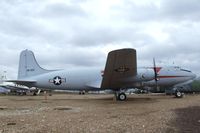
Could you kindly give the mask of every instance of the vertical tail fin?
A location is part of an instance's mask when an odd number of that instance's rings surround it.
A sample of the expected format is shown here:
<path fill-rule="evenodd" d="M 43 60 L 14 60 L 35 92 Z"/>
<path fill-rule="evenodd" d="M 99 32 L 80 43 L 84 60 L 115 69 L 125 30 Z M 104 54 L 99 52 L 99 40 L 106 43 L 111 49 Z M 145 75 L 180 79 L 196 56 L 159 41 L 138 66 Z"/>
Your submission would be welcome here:
<path fill-rule="evenodd" d="M 40 67 L 36 60 L 33 52 L 28 50 L 25 50 L 21 52 L 20 57 L 19 64 L 18 75 L 18 79 L 22 79 L 28 77 L 37 75 L 49 72 L 51 71 L 47 70 L 46 70 Z"/>
<path fill-rule="evenodd" d="M 137 65 L 136 54 L 136 50 L 134 49 L 118 49 L 120 50 L 115 50 L 110 52 L 108 55 L 106 65 L 104 72 L 103 78 L 101 86 L 101 88 L 103 88 L 118 89 L 123 87 L 127 87 L 127 85 L 126 81 L 123 81 L 126 79 L 137 75 Z"/>

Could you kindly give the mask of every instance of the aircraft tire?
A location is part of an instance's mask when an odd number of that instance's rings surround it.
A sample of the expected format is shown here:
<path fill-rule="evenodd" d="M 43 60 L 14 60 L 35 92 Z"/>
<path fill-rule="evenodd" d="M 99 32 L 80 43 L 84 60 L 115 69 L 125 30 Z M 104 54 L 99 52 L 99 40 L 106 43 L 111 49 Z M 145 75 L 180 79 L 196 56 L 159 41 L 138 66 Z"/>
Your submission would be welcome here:
<path fill-rule="evenodd" d="M 125 101 L 126 99 L 126 94 L 124 93 L 119 93 L 117 99 L 121 101 Z"/>
<path fill-rule="evenodd" d="M 182 98 L 184 94 L 179 91 L 176 91 L 175 93 L 175 97 L 178 98 Z"/>
<path fill-rule="evenodd" d="M 80 91 L 79 94 L 80 95 L 85 95 L 85 92 L 84 91 Z"/>

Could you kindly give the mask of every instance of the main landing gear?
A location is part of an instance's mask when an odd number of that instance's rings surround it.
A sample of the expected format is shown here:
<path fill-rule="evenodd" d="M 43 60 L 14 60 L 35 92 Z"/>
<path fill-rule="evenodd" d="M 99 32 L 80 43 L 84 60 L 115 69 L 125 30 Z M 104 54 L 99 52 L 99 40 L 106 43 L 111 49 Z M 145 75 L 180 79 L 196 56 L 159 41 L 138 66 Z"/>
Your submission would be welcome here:
<path fill-rule="evenodd" d="M 116 100 L 123 101 L 125 101 L 127 97 L 125 93 L 126 92 L 116 92 L 115 94 Z"/>
<path fill-rule="evenodd" d="M 182 98 L 184 95 L 184 93 L 183 93 L 178 90 L 176 90 L 175 93 L 175 97 L 178 98 Z"/>
<path fill-rule="evenodd" d="M 79 95 L 85 95 L 85 90 L 81 90 L 80 92 L 79 90 Z"/>

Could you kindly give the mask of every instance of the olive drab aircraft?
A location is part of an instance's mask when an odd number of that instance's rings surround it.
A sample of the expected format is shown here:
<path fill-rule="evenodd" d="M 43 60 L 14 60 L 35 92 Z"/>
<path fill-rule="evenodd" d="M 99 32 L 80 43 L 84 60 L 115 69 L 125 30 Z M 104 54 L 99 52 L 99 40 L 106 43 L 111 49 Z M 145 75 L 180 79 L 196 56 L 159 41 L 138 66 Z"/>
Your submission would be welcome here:
<path fill-rule="evenodd" d="M 176 67 L 166 68 L 156 67 L 155 59 L 152 67 L 137 68 L 137 60 L 136 49 L 126 48 L 124 49 L 120 49 L 114 50 L 108 53 L 106 64 L 102 74 L 100 69 L 94 68 L 84 68 L 78 69 L 72 68 L 68 68 L 65 70 L 47 70 L 40 67 L 36 60 L 33 52 L 29 50 L 25 50 L 21 52 L 20 57 L 18 73 L 18 80 L 7 80 L 7 82 L 15 82 L 16 84 L 23 85 L 29 87 L 33 87 L 49 89 L 64 90 L 111 90 L 115 95 L 116 99 L 121 101 L 126 100 L 126 96 L 125 91 L 130 88 L 134 88 L 138 86 L 138 84 L 154 85 L 159 86 L 163 85 L 174 86 L 188 82 L 192 80 L 197 76 L 190 71 Z M 183 95 L 178 90 L 175 96 L 180 97 Z"/>

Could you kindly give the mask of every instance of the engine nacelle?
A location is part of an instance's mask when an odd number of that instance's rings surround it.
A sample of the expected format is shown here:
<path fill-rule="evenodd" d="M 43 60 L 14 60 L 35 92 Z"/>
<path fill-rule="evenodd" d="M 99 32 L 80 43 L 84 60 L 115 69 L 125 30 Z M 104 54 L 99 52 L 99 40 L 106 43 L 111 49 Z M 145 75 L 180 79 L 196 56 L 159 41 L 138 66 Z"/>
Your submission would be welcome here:
<path fill-rule="evenodd" d="M 155 78 L 155 74 L 153 69 L 151 68 L 139 68 L 137 74 L 136 79 L 140 80 L 141 81 L 149 81 L 154 79 Z"/>

